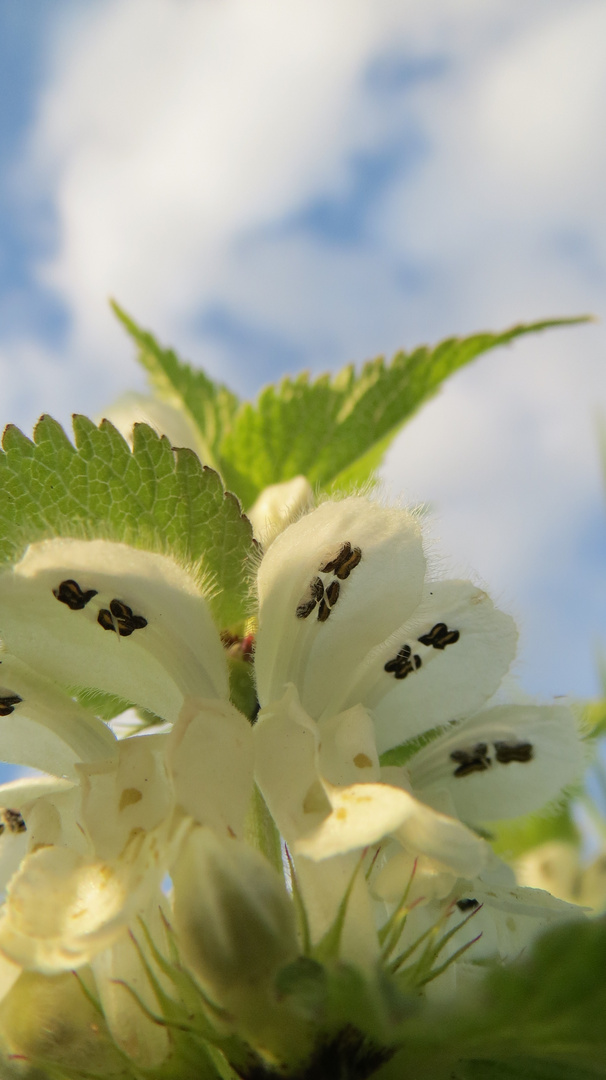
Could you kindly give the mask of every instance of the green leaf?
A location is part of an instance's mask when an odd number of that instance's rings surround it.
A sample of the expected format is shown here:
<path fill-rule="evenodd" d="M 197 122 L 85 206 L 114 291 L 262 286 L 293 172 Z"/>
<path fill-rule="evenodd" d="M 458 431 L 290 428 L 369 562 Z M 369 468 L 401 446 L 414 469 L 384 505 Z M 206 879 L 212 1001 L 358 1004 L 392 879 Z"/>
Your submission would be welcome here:
<path fill-rule="evenodd" d="M 582 323 L 588 318 L 552 319 L 514 327 L 499 333 L 478 333 L 465 338 L 450 338 L 433 347 L 422 346 L 409 353 L 399 352 L 388 365 L 382 358 L 366 363 L 360 372 L 351 364 L 334 376 L 326 374 L 312 381 L 307 372 L 264 389 L 255 403 L 240 403 L 231 391 L 179 360 L 175 353 L 161 347 L 150 333 L 142 330 L 114 302 L 113 309 L 139 348 L 139 360 L 148 372 L 155 393 L 172 404 L 183 408 L 199 430 L 204 460 L 222 473 L 227 489 L 234 491 L 248 508 L 264 487 L 302 474 L 320 488 L 345 490 L 365 484 L 377 469 L 388 446 L 408 417 L 426 400 L 435 393 L 446 378 L 484 352 L 528 334 L 549 328 Z"/>
<path fill-rule="evenodd" d="M 325 374 L 312 382 L 306 373 L 263 390 L 255 404 L 242 404 L 220 446 L 219 465 L 228 488 L 237 492 L 246 507 L 251 504 L 265 486 L 302 474 L 322 489 L 364 483 L 378 465 L 385 450 L 406 419 L 435 392 L 447 377 L 482 353 L 527 334 L 584 320 L 549 320 L 515 327 L 500 333 L 479 333 L 466 338 L 451 338 L 432 348 L 421 347 L 408 354 L 399 352 L 389 365 L 381 358 L 365 364 L 359 374 L 351 364 L 333 377 Z"/>
<path fill-rule="evenodd" d="M 173 351 L 161 347 L 150 333 L 140 329 L 116 303 L 112 301 L 113 310 L 139 348 L 138 360 L 147 371 L 151 385 L 158 397 L 182 409 L 194 423 L 199 432 L 204 463 L 218 470 L 219 466 L 218 448 L 225 433 L 229 428 L 239 403 L 237 396 L 226 387 L 210 380 L 202 370 L 194 370 L 187 364 L 180 361 Z"/>
<path fill-rule="evenodd" d="M 253 545 L 251 528 L 234 496 L 224 491 L 219 475 L 202 464 L 192 450 L 174 450 L 147 425 L 136 425 L 133 452 L 111 424 L 104 420 L 98 427 L 84 416 L 74 416 L 75 447 L 57 422 L 45 415 L 36 426 L 33 443 L 12 425 L 5 430 L 0 457 L 0 484 L 4 495 L 0 507 L 0 564 L 17 562 L 30 542 L 52 537 L 104 538 L 171 555 L 210 580 L 214 588 L 210 603 L 219 626 L 230 626 L 244 619 L 248 602 L 248 573 Z"/>

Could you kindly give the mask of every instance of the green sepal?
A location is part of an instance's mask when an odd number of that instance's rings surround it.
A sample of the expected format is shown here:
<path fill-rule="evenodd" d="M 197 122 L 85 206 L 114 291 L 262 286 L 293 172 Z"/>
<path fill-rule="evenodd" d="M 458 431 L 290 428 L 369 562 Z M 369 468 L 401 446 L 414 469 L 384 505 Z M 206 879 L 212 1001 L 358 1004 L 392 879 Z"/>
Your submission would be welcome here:
<path fill-rule="evenodd" d="M 250 846 L 261 852 L 282 878 L 283 874 L 283 865 L 280 835 L 261 792 L 258 786 L 254 784 L 253 792 L 247 815 L 245 826 L 246 839 Z"/>
<path fill-rule="evenodd" d="M 479 992 L 448 1007 L 426 1006 L 411 1020 L 395 1026 L 387 1038 L 401 1049 L 378 1075 L 382 1080 L 399 1080 L 408 1073 L 413 1077 L 467 1080 L 588 1080 L 606 1075 L 606 1030 L 603 1022 L 606 1011 L 606 920 L 597 919 L 564 924 L 539 937 L 526 960 L 489 970 Z"/>

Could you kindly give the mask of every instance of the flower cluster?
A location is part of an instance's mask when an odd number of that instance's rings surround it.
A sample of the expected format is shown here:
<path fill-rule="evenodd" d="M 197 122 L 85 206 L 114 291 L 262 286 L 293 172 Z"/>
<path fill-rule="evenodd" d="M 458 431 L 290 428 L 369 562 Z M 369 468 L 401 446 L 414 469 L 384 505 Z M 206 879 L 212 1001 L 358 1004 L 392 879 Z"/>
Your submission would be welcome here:
<path fill-rule="evenodd" d="M 251 514 L 264 548 L 255 581 L 256 608 L 240 637 L 213 624 L 206 584 L 171 556 L 105 540 L 50 539 L 31 544 L 17 565 L 0 575 L 0 757 L 45 773 L 1 788 L 0 871 L 6 898 L 0 912 L 0 1021 L 9 1054 L 50 1053 L 49 1047 L 14 1025 L 15 1004 L 52 991 L 62 1000 L 67 972 L 75 971 L 120 1050 L 140 1066 L 155 1067 L 173 1053 L 171 1024 L 155 1022 L 160 997 L 178 1006 L 185 992 L 162 958 L 178 955 L 178 969 L 199 992 L 209 1030 L 242 1035 L 257 1055 L 280 1063 L 294 1040 L 275 988 L 277 973 L 300 956 L 334 956 L 371 976 L 382 963 L 405 980 L 415 968 L 414 990 L 445 995 L 474 980 L 488 959 L 514 959 L 540 928 L 575 910 L 541 890 L 520 888 L 485 840 L 491 821 L 529 813 L 556 799 L 582 770 L 581 746 L 572 714 L 565 706 L 509 705 L 495 698 L 517 647 L 515 624 L 471 581 L 443 580 L 429 573 L 418 516 L 357 495 L 312 507 L 309 488 L 302 479 L 285 491 L 269 492 Z M 154 724 L 122 739 L 93 710 L 108 695 L 153 714 Z M 239 650 L 253 668 L 259 710 L 249 718 L 230 699 L 230 655 Z M 72 1053 L 91 1057 L 90 1023 L 77 1021 Z M 418 963 L 418 943 L 443 934 L 425 966 Z"/>

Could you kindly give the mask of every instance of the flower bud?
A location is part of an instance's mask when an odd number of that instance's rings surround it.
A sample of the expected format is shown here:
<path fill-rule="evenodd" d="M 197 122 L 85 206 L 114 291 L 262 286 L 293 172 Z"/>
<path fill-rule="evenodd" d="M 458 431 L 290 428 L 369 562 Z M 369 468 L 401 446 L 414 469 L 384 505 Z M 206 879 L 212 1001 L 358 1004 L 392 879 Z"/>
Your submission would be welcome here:
<path fill-rule="evenodd" d="M 187 962 L 228 1008 L 237 1007 L 236 1000 L 262 985 L 268 985 L 278 967 L 292 959 L 298 953 L 293 906 L 277 873 L 258 852 L 236 840 L 221 841 L 210 829 L 200 827 L 193 830 L 185 843 L 173 873 L 175 921 Z"/>

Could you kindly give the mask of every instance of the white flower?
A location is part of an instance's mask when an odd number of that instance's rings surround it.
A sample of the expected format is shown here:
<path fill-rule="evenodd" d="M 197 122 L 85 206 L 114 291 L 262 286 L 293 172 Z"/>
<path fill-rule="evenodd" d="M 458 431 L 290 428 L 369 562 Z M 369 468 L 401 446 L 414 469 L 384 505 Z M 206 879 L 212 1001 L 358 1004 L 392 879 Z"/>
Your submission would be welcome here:
<path fill-rule="evenodd" d="M 351 497 L 339 502 L 327 502 L 291 525 L 278 536 L 263 559 L 258 573 L 259 625 L 255 662 L 259 698 L 262 708 L 279 699 L 290 682 L 297 687 L 303 709 L 318 721 L 360 704 L 372 711 L 380 753 L 436 726 L 473 713 L 494 693 L 513 659 L 517 635 L 512 618 L 494 608 L 486 593 L 467 582 L 426 579 L 426 564 L 418 519 L 405 510 L 387 509 L 362 497 Z"/>
<path fill-rule="evenodd" d="M 355 868 L 351 852 L 389 840 L 391 857 L 383 874 L 384 899 L 402 897 L 415 858 L 421 859 L 429 895 L 447 895 L 459 879 L 475 880 L 487 861 L 489 847 L 466 826 L 531 812 L 553 799 L 581 770 L 582 757 L 574 720 L 566 708 L 499 706 L 479 711 L 496 690 L 514 655 L 516 635 L 512 619 L 494 608 L 486 594 L 468 582 L 424 580 L 425 566 L 418 520 L 405 511 L 387 510 L 360 497 L 323 505 L 285 530 L 273 543 L 259 568 L 259 631 L 255 656 L 261 713 L 255 730 L 257 779 L 273 815 L 294 854 L 306 902 L 318 912 L 313 932 L 321 937 L 343 896 L 343 883 Z M 358 885 L 350 897 L 351 920 L 370 954 L 369 908 Z M 407 767 L 380 766 L 379 756 L 386 751 L 409 742 Z M 430 730 L 432 741 L 422 749 L 409 741 Z M 325 860 L 320 873 L 310 867 L 310 860 Z M 325 904 L 315 894 L 324 889 L 330 897 Z"/>
<path fill-rule="evenodd" d="M 308 512 L 313 506 L 314 502 L 312 489 L 307 479 L 303 476 L 298 476 L 289 481 L 270 485 L 263 490 L 253 505 L 247 512 L 247 516 L 251 522 L 255 536 L 265 551 L 280 532 L 303 513 Z"/>
<path fill-rule="evenodd" d="M 200 582 L 169 557 L 104 540 L 54 539 L 30 545 L 20 562 L 0 575 L 0 635 L 7 653 L 28 664 L 32 669 L 67 687 L 100 689 L 148 709 L 170 721 L 175 721 L 186 697 L 228 699 L 228 674 L 223 649 Z"/>
<path fill-rule="evenodd" d="M 0 910 L 0 951 L 11 963 L 49 975 L 89 964 L 97 980 L 98 991 L 112 1034 L 127 1052 L 147 1061 L 162 1059 L 168 1048 L 163 1029 L 148 1031 L 149 1023 L 116 980 L 129 984 L 153 1008 L 154 998 L 129 930 L 139 935 L 141 918 L 161 948 L 165 934 L 159 913 L 166 904 L 161 884 L 167 872 L 179 870 L 183 843 L 191 827 L 203 825 L 220 847 L 243 835 L 245 816 L 252 789 L 251 731 L 247 720 L 226 702 L 189 702 L 170 735 L 143 735 L 114 742 L 113 756 L 75 766 L 81 782 L 41 781 L 0 790 L 0 798 L 10 799 L 13 814 L 19 812 L 21 849 L 5 874 L 6 902 Z M 206 883 L 197 879 L 195 889 L 202 892 Z M 0 850 L 7 860 L 2 836 Z"/>
<path fill-rule="evenodd" d="M 136 423 L 145 423 L 154 429 L 158 435 L 167 437 L 173 447 L 186 447 L 193 450 L 207 464 L 204 444 L 197 427 L 182 407 L 149 395 L 128 392 L 103 411 L 103 418 L 108 419 L 131 445 L 133 441 L 133 429 Z"/>
<path fill-rule="evenodd" d="M 566 901 L 600 912 L 606 907 L 606 852 L 602 849 L 596 857 L 590 860 L 582 859 L 578 847 L 568 841 L 551 840 L 544 843 L 524 853 L 515 863 L 516 876 L 521 885 L 548 891 Z"/>
<path fill-rule="evenodd" d="M 166 1033 L 149 1022 L 119 983 L 130 985 L 153 1008 L 153 993 L 129 931 L 139 934 L 142 918 L 162 951 L 165 945 L 160 910 L 167 904 L 161 887 L 166 874 L 178 866 L 182 845 L 190 828 L 205 826 L 222 845 L 241 837 L 254 782 L 250 722 L 229 703 L 227 659 L 199 581 L 168 557 L 103 540 L 68 540 L 45 541 L 30 546 L 19 564 L 0 576 L 0 632 L 5 650 L 0 669 L 6 691 L 0 700 L 16 728 L 23 721 L 23 739 L 13 735 L 12 757 L 65 777 L 22 794 L 17 804 L 25 831 L 21 849 L 4 877 L 7 899 L 0 912 L 0 951 L 9 963 L 47 974 L 90 965 L 112 1034 L 127 1052 L 150 1064 L 162 1059 L 167 1049 Z M 117 695 L 174 723 L 171 732 L 116 740 L 109 728 L 77 705 L 61 687 L 95 690 Z M 28 747 L 34 729 L 44 734 L 39 754 Z"/>
<path fill-rule="evenodd" d="M 412 854 L 423 854 L 457 873 L 477 874 L 485 860 L 485 844 L 458 821 L 439 812 L 422 802 L 407 782 L 403 770 L 381 770 L 377 754 L 372 722 L 367 712 L 359 705 L 321 723 L 314 722 L 300 706 L 292 686 L 274 708 L 262 713 L 255 728 L 257 777 L 275 819 L 294 852 L 319 860 L 361 849 L 392 835 Z M 386 771 L 395 782 L 383 782 Z"/>
<path fill-rule="evenodd" d="M 413 873 L 412 886 L 407 899 L 410 906 L 402 934 L 393 955 L 405 951 L 424 933 L 434 927 L 439 927 L 436 939 L 443 933 L 448 934 L 458 923 L 460 928 L 448 939 L 435 961 L 436 966 L 448 965 L 439 978 L 428 984 L 429 996 L 435 1000 L 447 1000 L 478 988 L 486 972 L 488 962 L 511 962 L 523 956 L 537 935 L 562 921 L 582 917 L 580 910 L 542 890 L 517 886 L 512 869 L 493 856 L 486 867 L 474 880 L 459 879 L 448 889 L 427 898 L 425 903 L 414 903 L 415 898 L 429 885 L 425 875 Z M 412 952 L 408 961 L 412 966 L 418 959 L 418 952 Z"/>

